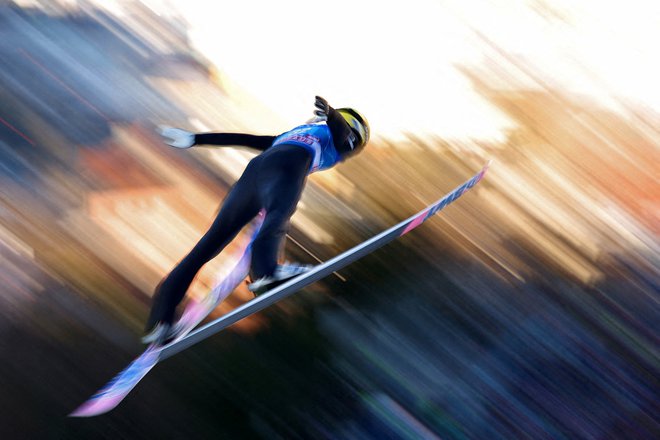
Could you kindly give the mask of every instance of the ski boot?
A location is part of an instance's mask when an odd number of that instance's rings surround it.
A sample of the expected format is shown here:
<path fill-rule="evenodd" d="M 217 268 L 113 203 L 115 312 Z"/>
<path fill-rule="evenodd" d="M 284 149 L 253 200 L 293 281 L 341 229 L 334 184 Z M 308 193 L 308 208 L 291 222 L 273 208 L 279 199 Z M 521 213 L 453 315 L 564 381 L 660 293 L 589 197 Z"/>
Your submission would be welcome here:
<path fill-rule="evenodd" d="M 313 265 L 287 264 L 277 266 L 272 276 L 264 276 L 249 284 L 248 283 L 248 288 L 256 297 L 282 284 L 287 281 L 312 269 Z"/>
<path fill-rule="evenodd" d="M 161 321 L 151 328 L 146 335 L 142 337 L 141 341 L 145 344 L 150 344 L 163 345 L 173 339 L 176 335 L 173 327 L 171 324 Z"/>

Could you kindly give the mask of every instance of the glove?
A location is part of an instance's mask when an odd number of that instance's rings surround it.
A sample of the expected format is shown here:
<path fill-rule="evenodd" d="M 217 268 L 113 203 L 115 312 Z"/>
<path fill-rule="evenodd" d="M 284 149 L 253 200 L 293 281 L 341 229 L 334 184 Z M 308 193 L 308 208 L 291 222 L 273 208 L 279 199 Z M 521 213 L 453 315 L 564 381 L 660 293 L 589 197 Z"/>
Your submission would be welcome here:
<path fill-rule="evenodd" d="M 189 148 L 193 146 L 195 142 L 195 137 L 193 133 L 182 129 L 165 126 L 159 126 L 157 130 L 160 135 L 166 138 L 165 143 L 173 147 L 182 149 Z"/>
<path fill-rule="evenodd" d="M 325 99 L 319 96 L 315 96 L 315 105 L 316 109 L 314 112 L 316 116 L 316 120 L 321 121 L 326 121 L 332 108 Z"/>

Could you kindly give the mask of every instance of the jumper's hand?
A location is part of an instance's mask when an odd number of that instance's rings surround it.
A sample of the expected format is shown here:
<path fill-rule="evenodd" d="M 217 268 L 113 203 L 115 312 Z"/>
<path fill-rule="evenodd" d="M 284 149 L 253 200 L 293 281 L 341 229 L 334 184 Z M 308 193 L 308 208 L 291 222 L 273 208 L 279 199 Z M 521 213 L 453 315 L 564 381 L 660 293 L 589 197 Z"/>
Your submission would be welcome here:
<path fill-rule="evenodd" d="M 331 110 L 331 108 L 327 101 L 323 98 L 319 96 L 315 96 L 315 105 L 316 109 L 314 112 L 316 116 L 316 119 L 320 121 L 324 121 L 328 119 L 328 116 Z"/>
<path fill-rule="evenodd" d="M 195 141 L 195 138 L 193 133 L 182 129 L 165 126 L 159 126 L 157 130 L 160 135 L 166 138 L 165 143 L 173 147 L 182 149 L 189 148 L 193 146 Z"/>

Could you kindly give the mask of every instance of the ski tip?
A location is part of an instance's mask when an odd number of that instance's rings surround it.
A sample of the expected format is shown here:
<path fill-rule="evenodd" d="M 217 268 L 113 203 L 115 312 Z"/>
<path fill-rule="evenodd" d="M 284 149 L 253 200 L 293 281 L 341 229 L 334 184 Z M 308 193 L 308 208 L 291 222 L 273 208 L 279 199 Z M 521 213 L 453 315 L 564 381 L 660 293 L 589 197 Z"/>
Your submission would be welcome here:
<path fill-rule="evenodd" d="M 108 406 L 110 405 L 98 405 L 97 402 L 88 401 L 84 403 L 70 413 L 67 417 L 74 418 L 79 418 L 92 417 L 100 415 L 106 413 L 114 408 L 116 405 Z"/>
<path fill-rule="evenodd" d="M 488 160 L 488 161 L 477 175 L 476 177 L 477 181 L 481 180 L 489 169 L 493 162 L 492 158 L 491 160 Z"/>
<path fill-rule="evenodd" d="M 113 388 L 116 383 L 111 383 L 112 385 L 100 391 L 82 404 L 68 415 L 68 417 L 75 418 L 79 418 L 92 417 L 104 414 L 116 408 L 121 403 L 124 398 L 137 382 L 134 380 L 128 386 L 120 387 L 120 390 Z"/>

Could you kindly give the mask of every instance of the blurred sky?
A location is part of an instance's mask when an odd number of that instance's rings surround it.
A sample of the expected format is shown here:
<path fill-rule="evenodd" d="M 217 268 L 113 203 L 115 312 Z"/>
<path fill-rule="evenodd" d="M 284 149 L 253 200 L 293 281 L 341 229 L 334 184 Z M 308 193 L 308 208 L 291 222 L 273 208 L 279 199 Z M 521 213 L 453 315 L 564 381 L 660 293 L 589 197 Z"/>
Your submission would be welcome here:
<path fill-rule="evenodd" d="M 653 108 L 660 108 L 660 89 L 655 85 L 660 74 L 660 64 L 651 62 L 655 57 L 655 44 L 660 38 L 660 2 L 633 0 L 624 3 L 593 0 L 409 0 L 403 3 L 344 0 L 326 2 L 323 8 L 303 0 L 210 2 L 205 0 L 144 0 L 145 4 L 162 14 L 180 14 L 187 22 L 193 44 L 225 73 L 278 113 L 289 123 L 296 123 L 309 115 L 300 113 L 316 94 L 322 94 L 337 106 L 354 106 L 368 115 L 375 133 L 392 137 L 402 131 L 439 134 L 443 136 L 499 139 L 510 121 L 476 94 L 468 81 L 454 66 L 487 63 L 498 47 L 521 59 L 554 86 L 589 97 L 613 108 L 618 108 L 615 98 L 633 100 Z M 96 0 L 102 5 L 119 13 L 122 0 Z M 490 44 L 482 44 L 486 34 Z"/>

